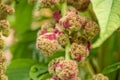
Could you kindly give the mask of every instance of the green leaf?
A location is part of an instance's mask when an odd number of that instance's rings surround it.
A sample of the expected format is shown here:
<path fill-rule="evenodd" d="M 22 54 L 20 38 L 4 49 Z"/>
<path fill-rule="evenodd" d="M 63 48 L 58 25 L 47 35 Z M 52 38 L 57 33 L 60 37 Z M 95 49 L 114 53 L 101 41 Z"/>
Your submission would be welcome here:
<path fill-rule="evenodd" d="M 102 72 L 102 73 L 107 74 L 115 71 L 119 69 L 120 69 L 120 62 L 119 62 L 117 63 L 116 63 L 112 65 L 105 68 Z"/>
<path fill-rule="evenodd" d="M 57 58 L 62 56 L 63 58 L 65 55 L 65 51 L 63 50 L 59 50 L 57 51 L 51 56 L 47 57 L 47 62 L 50 62 L 52 59 Z"/>
<path fill-rule="evenodd" d="M 25 31 L 30 29 L 32 18 L 32 11 L 34 7 L 34 5 L 32 5 L 28 4 L 28 1 L 26 0 L 15 0 L 17 1 L 15 7 L 15 22 L 16 20 L 15 24 L 14 29 L 15 27 L 16 32 L 20 34 Z"/>
<path fill-rule="evenodd" d="M 107 38 L 111 36 L 113 32 L 117 30 L 120 25 L 120 9 L 119 11 L 120 7 L 119 4 L 120 6 L 120 0 L 91 0 L 93 7 L 93 9 L 95 13 L 99 23 L 100 27 L 100 36 L 98 40 L 94 43 L 92 47 L 95 48 L 95 47 L 99 47 Z"/>
<path fill-rule="evenodd" d="M 40 64 L 37 64 L 31 67 L 30 74 L 30 78 L 34 79 L 32 80 L 37 80 L 44 74 L 48 73 L 48 69 L 47 65 L 43 63 L 38 63 Z"/>
<path fill-rule="evenodd" d="M 36 64 L 36 62 L 30 59 L 16 59 L 18 60 L 13 60 L 9 66 L 8 67 L 6 74 L 8 76 L 9 80 L 29 80 L 30 76 L 29 78 L 29 71 L 32 65 Z"/>
<path fill-rule="evenodd" d="M 53 77 L 48 73 L 44 74 L 37 80 L 48 80 L 46 79 Z"/>
<path fill-rule="evenodd" d="M 31 46 L 34 44 L 31 42 L 32 43 L 28 42 L 17 42 L 19 43 L 15 44 L 11 47 L 11 51 L 13 55 L 13 59 L 24 58 L 32 58 L 32 57 L 33 53 L 32 55 L 33 51 L 33 48 Z"/>

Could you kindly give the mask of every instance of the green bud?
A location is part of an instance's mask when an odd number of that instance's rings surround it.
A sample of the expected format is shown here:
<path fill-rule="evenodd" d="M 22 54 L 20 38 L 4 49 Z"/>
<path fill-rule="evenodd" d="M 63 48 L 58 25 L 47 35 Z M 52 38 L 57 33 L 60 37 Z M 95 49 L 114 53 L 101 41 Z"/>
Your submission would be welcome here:
<path fill-rule="evenodd" d="M 63 33 L 60 33 L 57 35 L 57 39 L 60 45 L 64 47 L 66 46 L 66 45 L 69 41 L 69 37 Z"/>
<path fill-rule="evenodd" d="M 0 38 L 0 49 L 3 49 L 5 44 L 4 40 Z"/>
<path fill-rule="evenodd" d="M 2 34 L 4 37 L 8 37 L 10 33 L 10 30 L 8 29 L 4 29 L 2 30 Z"/>
<path fill-rule="evenodd" d="M 103 75 L 104 74 L 98 74 L 93 77 L 94 79 L 95 80 L 109 80 L 109 78 L 108 77 Z"/>

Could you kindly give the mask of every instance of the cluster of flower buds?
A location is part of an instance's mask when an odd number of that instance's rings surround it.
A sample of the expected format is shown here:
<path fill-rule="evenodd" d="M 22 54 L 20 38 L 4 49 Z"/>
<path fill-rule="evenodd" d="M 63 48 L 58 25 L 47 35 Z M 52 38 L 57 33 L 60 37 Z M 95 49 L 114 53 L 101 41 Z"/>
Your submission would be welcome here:
<path fill-rule="evenodd" d="M 12 8 L 5 4 L 0 4 L 0 34 L 1 32 L 0 37 L 0 80 L 8 80 L 7 76 L 4 75 L 5 69 L 6 65 L 5 67 L 6 62 L 6 58 L 3 53 L 3 51 L 2 51 L 5 45 L 5 43 L 3 39 L 2 40 L 2 36 L 7 37 L 9 36 L 9 31 L 10 33 L 9 28 L 10 30 L 9 26 L 9 22 L 6 20 L 7 16 L 8 15 L 12 15 L 14 12 L 13 8 Z"/>
<path fill-rule="evenodd" d="M 103 75 L 104 74 L 98 74 L 94 76 L 93 79 L 96 80 L 109 80 L 109 78 L 108 77 Z"/>
<path fill-rule="evenodd" d="M 54 59 L 49 63 L 49 70 L 48 68 L 49 72 L 49 73 L 53 75 L 53 78 L 47 80 L 81 80 L 77 77 L 78 73 L 78 66 L 76 62 L 77 61 L 70 60 L 66 60 L 62 57 Z"/>
<path fill-rule="evenodd" d="M 66 53 L 70 53 L 69 55 L 71 56 L 72 60 L 68 59 L 65 59 L 62 57 L 54 59 L 49 63 L 49 68 L 48 70 L 49 72 L 53 77 L 47 80 L 81 80 L 78 76 L 77 78 L 78 72 L 78 67 L 77 62 L 79 62 L 85 59 L 89 54 L 90 49 L 91 41 L 96 35 L 99 31 L 99 26 L 93 21 L 85 17 L 80 16 L 78 11 L 76 10 L 79 9 L 85 9 L 87 8 L 90 1 L 91 0 L 75 0 L 75 3 L 74 0 L 67 0 L 67 2 L 74 6 L 75 6 L 75 8 L 70 8 L 65 10 L 67 10 L 65 14 L 60 14 L 64 12 L 62 12 L 58 9 L 59 10 L 53 9 L 53 14 L 52 18 L 55 23 L 48 23 L 46 22 L 43 26 L 42 24 L 41 29 L 38 33 L 37 42 L 37 46 L 39 50 L 44 54 L 42 55 L 48 56 L 52 55 L 58 50 L 61 48 L 66 49 L 68 44 L 70 44 L 69 51 L 66 50 Z M 58 4 L 62 0 L 40 0 L 40 6 L 43 7 L 50 7 L 50 8 Z M 76 5 L 79 5 L 80 3 L 80 7 L 78 8 L 76 8 Z"/>

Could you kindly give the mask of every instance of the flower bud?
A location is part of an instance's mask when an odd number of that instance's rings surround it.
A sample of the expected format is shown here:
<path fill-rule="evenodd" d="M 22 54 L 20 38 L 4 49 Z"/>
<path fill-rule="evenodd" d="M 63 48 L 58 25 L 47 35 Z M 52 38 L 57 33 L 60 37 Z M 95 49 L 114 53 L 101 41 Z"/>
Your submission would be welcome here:
<path fill-rule="evenodd" d="M 53 14 L 53 16 L 56 22 L 60 22 L 59 21 L 62 16 L 60 11 L 55 11 Z"/>
<path fill-rule="evenodd" d="M 9 28 L 9 22 L 6 20 L 0 20 L 0 30 L 7 29 Z"/>
<path fill-rule="evenodd" d="M 83 38 L 84 38 L 89 41 L 91 41 L 96 35 L 96 33 L 97 35 L 99 31 L 99 27 L 95 22 L 89 21 L 85 26 L 82 33 L 84 34 L 82 34 Z"/>
<path fill-rule="evenodd" d="M 103 75 L 104 74 L 98 74 L 94 76 L 94 80 L 109 80 L 109 78 L 108 77 Z"/>
<path fill-rule="evenodd" d="M 68 11 L 65 16 L 61 18 L 59 22 L 61 26 L 62 25 L 65 29 L 66 30 L 71 33 L 71 32 L 75 31 L 79 31 L 81 28 L 81 17 L 77 14 L 78 13 L 73 10 L 69 11 Z"/>
<path fill-rule="evenodd" d="M 0 49 L 3 49 L 5 44 L 4 40 L 0 38 Z"/>
<path fill-rule="evenodd" d="M 71 52 L 70 50 L 71 56 L 74 60 L 75 60 L 79 62 L 80 61 L 84 59 L 88 56 L 89 52 L 88 48 L 84 45 L 80 44 L 79 46 L 77 43 L 73 43 L 71 46 Z"/>
<path fill-rule="evenodd" d="M 38 1 L 36 0 L 28 0 L 28 1 L 29 4 L 33 4 Z"/>
<path fill-rule="evenodd" d="M 5 63 L 0 63 L 0 75 L 4 74 L 6 69 Z"/>
<path fill-rule="evenodd" d="M 3 54 L 0 58 L 0 63 L 5 63 L 6 62 L 6 58 Z"/>
<path fill-rule="evenodd" d="M 52 33 L 48 33 L 38 36 L 37 41 L 37 46 L 40 51 L 46 56 L 49 56 L 56 52 L 59 48 L 59 45 L 57 40 L 56 39 L 56 34 Z"/>
<path fill-rule="evenodd" d="M 62 60 L 64 61 L 60 61 L 57 65 L 56 70 L 57 77 L 63 80 L 70 80 L 76 77 L 77 77 L 78 73 L 78 66 L 76 62 L 72 60 Z"/>
<path fill-rule="evenodd" d="M 63 33 L 61 32 L 57 34 L 57 39 L 59 43 L 61 46 L 65 47 L 66 45 L 69 41 L 69 37 Z"/>
<path fill-rule="evenodd" d="M 60 0 L 40 0 L 40 7 L 43 7 L 41 8 L 46 7 L 54 7 L 58 2 L 59 4 Z"/>
<path fill-rule="evenodd" d="M 8 77 L 5 75 L 1 75 L 0 80 L 8 80 Z"/>
<path fill-rule="evenodd" d="M 76 0 L 72 3 L 68 0 L 70 2 L 67 2 L 71 4 L 77 9 L 83 11 L 87 9 L 89 5 L 90 1 L 91 0 Z"/>
<path fill-rule="evenodd" d="M 0 9 L 4 14 L 8 13 L 6 14 L 12 15 L 14 13 L 14 9 L 8 6 L 9 5 L 2 4 L 0 5 Z"/>
<path fill-rule="evenodd" d="M 10 30 L 8 29 L 4 29 L 2 30 L 2 34 L 4 37 L 8 37 L 10 33 Z"/>
<path fill-rule="evenodd" d="M 55 70 L 60 61 L 63 61 L 64 59 L 64 57 L 58 57 L 60 58 L 56 58 L 51 61 L 48 66 L 48 69 L 49 73 L 55 76 L 56 76 L 56 74 Z"/>

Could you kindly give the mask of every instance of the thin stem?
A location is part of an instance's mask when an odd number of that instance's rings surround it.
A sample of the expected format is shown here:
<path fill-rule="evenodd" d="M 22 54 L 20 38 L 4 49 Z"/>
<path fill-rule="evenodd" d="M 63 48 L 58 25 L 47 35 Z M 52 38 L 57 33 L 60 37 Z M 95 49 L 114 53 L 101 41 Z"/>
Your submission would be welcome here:
<path fill-rule="evenodd" d="M 92 77 L 93 75 L 94 77 L 94 70 L 93 70 L 91 65 L 87 59 L 86 64 L 87 64 L 86 68 Z"/>
<path fill-rule="evenodd" d="M 66 50 L 65 48 L 66 52 L 65 55 L 65 59 L 68 60 L 70 59 L 69 50 L 70 52 L 70 44 L 69 42 L 66 46 Z"/>

